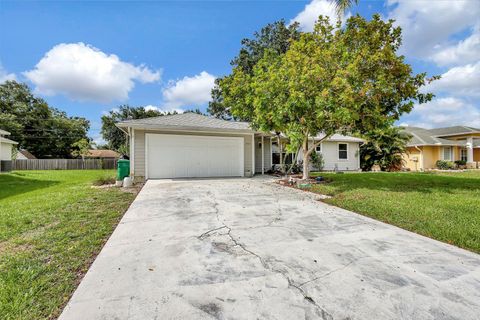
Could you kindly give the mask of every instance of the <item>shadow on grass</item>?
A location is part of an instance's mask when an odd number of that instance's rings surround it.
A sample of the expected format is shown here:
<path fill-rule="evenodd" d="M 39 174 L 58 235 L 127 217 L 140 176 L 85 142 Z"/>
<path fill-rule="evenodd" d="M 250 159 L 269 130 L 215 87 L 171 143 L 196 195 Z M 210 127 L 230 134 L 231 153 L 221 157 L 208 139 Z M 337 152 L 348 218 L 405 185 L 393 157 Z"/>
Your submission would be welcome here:
<path fill-rule="evenodd" d="M 320 175 L 332 179 L 328 184 L 334 188 L 336 194 L 357 189 L 363 189 L 406 193 L 407 192 L 436 193 L 436 192 L 447 193 L 453 193 L 466 190 L 474 192 L 480 191 L 480 178 L 470 178 L 458 176 L 445 176 L 436 174 L 424 173 L 370 173 L 346 174 L 316 173 L 315 175 Z"/>
<path fill-rule="evenodd" d="M 19 173 L 8 173 L 6 174 L 0 174 L 0 200 L 13 196 L 24 193 L 30 192 L 35 190 L 49 187 L 57 184 L 61 181 L 49 180 L 40 180 L 28 178 L 23 177 L 26 175 Z"/>

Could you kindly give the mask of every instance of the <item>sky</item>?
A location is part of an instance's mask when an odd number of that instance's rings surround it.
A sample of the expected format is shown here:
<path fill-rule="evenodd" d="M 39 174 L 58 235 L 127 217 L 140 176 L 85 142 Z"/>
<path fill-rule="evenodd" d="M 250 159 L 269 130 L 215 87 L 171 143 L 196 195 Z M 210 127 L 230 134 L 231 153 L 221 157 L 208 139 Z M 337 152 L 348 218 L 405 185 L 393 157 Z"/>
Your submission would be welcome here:
<path fill-rule="evenodd" d="M 26 83 L 52 106 L 64 111 L 69 115 L 86 117 L 91 123 L 90 135 L 96 143 L 101 143 L 101 115 L 123 104 L 167 111 L 193 109 L 206 110 L 215 78 L 230 73 L 230 61 L 238 53 L 242 38 L 250 37 L 268 23 L 283 19 L 288 23 L 299 21 L 302 31 L 311 31 L 318 16 L 325 15 L 337 20 L 332 4 L 326 0 L 294 1 L 220 1 L 40 1 L 0 0 L 0 83 L 12 79 Z M 359 4 L 352 7 L 346 15 L 359 14 L 367 18 L 378 12 L 384 19 L 395 19 L 395 25 L 402 27 L 403 43 L 400 52 L 412 66 L 415 73 L 426 72 L 429 76 L 442 75 L 441 79 L 422 89 L 437 95 L 431 102 L 416 106 L 410 114 L 402 116 L 398 124 L 430 128 L 455 125 L 466 125 L 480 128 L 480 0 L 359 0 Z"/>

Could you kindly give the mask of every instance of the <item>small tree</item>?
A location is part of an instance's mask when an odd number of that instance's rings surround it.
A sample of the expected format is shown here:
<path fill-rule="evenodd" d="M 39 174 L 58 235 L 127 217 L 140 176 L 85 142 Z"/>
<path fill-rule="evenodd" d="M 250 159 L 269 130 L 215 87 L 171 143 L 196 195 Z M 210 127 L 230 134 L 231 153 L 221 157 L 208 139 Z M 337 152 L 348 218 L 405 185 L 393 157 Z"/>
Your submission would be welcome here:
<path fill-rule="evenodd" d="M 72 153 L 71 151 L 72 156 L 76 158 L 81 157 L 83 161 L 85 156 L 88 152 L 91 147 L 90 142 L 86 139 L 82 139 L 72 144 Z"/>
<path fill-rule="evenodd" d="M 301 142 L 303 157 L 303 178 L 308 179 L 310 155 L 320 143 L 335 133 L 352 134 L 362 134 L 381 128 L 388 127 L 404 113 L 412 110 L 415 101 L 423 103 L 432 99 L 433 95 L 420 93 L 419 88 L 425 85 L 428 80 L 425 73 L 413 75 L 411 66 L 404 62 L 404 57 L 396 54 L 401 42 L 401 29 L 393 27 L 393 20 L 384 23 L 378 14 L 369 21 L 357 15 L 348 19 L 344 28 L 339 22 L 335 27 L 330 24 L 328 18 L 320 17 L 312 33 L 303 33 L 298 40 L 293 40 L 285 55 L 268 49 L 255 66 L 252 75 L 243 72 L 241 68 L 235 68 L 231 77 L 225 82 L 220 82 L 224 96 L 224 103 L 231 108 L 233 115 L 246 116 L 251 119 L 254 127 L 267 132 L 278 131 Z M 318 137 L 313 143 L 311 137 Z"/>

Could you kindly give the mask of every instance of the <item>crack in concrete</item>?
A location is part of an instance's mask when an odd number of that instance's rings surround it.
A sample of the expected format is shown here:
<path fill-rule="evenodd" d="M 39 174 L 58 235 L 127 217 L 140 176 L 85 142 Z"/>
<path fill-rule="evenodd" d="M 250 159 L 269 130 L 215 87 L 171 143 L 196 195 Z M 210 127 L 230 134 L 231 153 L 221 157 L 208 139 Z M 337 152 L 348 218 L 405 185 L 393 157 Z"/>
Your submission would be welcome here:
<path fill-rule="evenodd" d="M 345 269 L 355 262 L 359 260 L 360 259 L 351 261 L 345 265 L 343 266 L 330 271 L 322 275 L 309 280 L 299 284 L 299 287 L 301 287 L 307 284 L 315 281 L 326 277 L 332 274 Z"/>
<path fill-rule="evenodd" d="M 202 240 L 207 237 L 210 233 L 226 228 L 226 226 L 224 225 L 213 229 L 211 229 L 203 233 L 199 236 L 197 236 L 198 239 Z"/>
<path fill-rule="evenodd" d="M 284 277 L 287 281 L 289 288 L 293 288 L 300 292 L 304 299 L 314 306 L 317 313 L 321 318 L 323 320 L 333 320 L 333 316 L 324 310 L 313 298 L 309 296 L 301 286 L 302 285 L 296 285 L 293 280 L 289 277 L 285 273 L 270 266 L 266 262 L 261 256 L 254 252 L 246 248 L 244 244 L 240 243 L 237 239 L 235 239 L 231 233 L 233 229 L 227 225 L 220 219 L 220 215 L 218 207 L 218 203 L 213 193 L 209 192 L 208 194 L 212 196 L 217 221 L 221 223 L 224 226 L 210 230 L 198 237 L 201 241 L 208 235 L 212 232 L 222 229 L 227 229 L 227 234 L 230 239 L 234 244 L 234 246 L 238 246 L 245 252 L 257 258 L 265 269 L 275 273 L 279 274 Z M 281 210 L 279 207 L 279 213 L 281 216 Z M 206 235 L 203 238 L 202 239 L 202 235 Z M 274 219 L 270 224 L 276 220 Z"/>

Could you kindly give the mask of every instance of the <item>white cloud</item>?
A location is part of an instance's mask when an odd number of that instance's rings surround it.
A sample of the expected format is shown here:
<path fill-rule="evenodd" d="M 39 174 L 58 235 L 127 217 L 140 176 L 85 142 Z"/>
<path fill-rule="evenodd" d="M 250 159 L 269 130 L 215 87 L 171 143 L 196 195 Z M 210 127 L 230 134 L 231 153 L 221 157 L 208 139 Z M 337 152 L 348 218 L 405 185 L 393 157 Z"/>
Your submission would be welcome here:
<path fill-rule="evenodd" d="M 215 76 L 210 74 L 203 70 L 201 73 L 192 77 L 187 76 L 180 80 L 176 81 L 171 81 L 167 87 L 163 91 L 163 99 L 165 103 L 165 107 L 162 109 L 174 109 L 185 106 L 191 107 L 207 103 L 211 98 L 211 90 L 214 85 Z"/>
<path fill-rule="evenodd" d="M 6 71 L 1 63 L 0 64 L 0 84 L 1 84 L 9 80 L 17 80 L 17 78 L 15 74 L 13 73 L 8 73 L 7 70 Z"/>
<path fill-rule="evenodd" d="M 420 0 L 416 1 L 408 0 L 388 0 L 386 4 L 390 7 L 389 18 L 395 19 L 397 24 L 402 27 L 403 41 L 403 48 L 409 55 L 424 59 L 430 59 L 434 53 L 442 51 L 451 36 L 470 28 L 478 22 L 478 17 L 480 14 L 480 6 L 474 1 L 468 0 L 446 1 L 442 1 Z"/>
<path fill-rule="evenodd" d="M 438 51 L 433 54 L 432 59 L 435 62 L 439 65 L 450 65 L 454 64 L 463 63 L 461 64 L 470 63 L 480 61 L 480 26 L 476 26 L 470 36 L 462 40 L 455 44 L 446 46 L 440 47 Z"/>
<path fill-rule="evenodd" d="M 331 23 L 336 23 L 338 20 L 338 16 L 336 12 L 335 6 L 332 1 L 324 0 L 312 0 L 312 2 L 306 5 L 303 11 L 290 21 L 290 24 L 296 21 L 300 24 L 301 30 L 311 32 L 309 31 L 313 31 L 315 23 L 318 19 L 320 15 L 329 17 Z M 343 22 L 346 19 L 342 19 Z"/>
<path fill-rule="evenodd" d="M 474 97 L 480 97 L 480 61 L 474 64 L 470 64 L 463 66 L 453 67 L 441 76 L 441 79 L 433 82 L 425 88 L 425 91 L 433 92 L 435 94 L 443 92 L 458 96 L 458 95 Z"/>
<path fill-rule="evenodd" d="M 165 108 L 157 106 L 152 105 L 148 105 L 144 107 L 146 111 L 151 111 L 168 112 L 173 112 L 182 113 L 185 111 L 183 110 L 178 108 L 172 109 Z"/>
<path fill-rule="evenodd" d="M 33 69 L 23 74 L 36 85 L 36 92 L 47 95 L 63 94 L 74 100 L 86 100 L 102 102 L 109 102 L 114 100 L 123 101 L 127 99 L 129 93 L 135 86 L 135 81 L 146 83 L 154 82 L 160 80 L 160 72 L 151 70 L 143 65 L 136 66 L 122 61 L 115 54 L 107 54 L 92 46 L 81 43 L 63 43 L 51 48 Z"/>
<path fill-rule="evenodd" d="M 480 128 L 480 109 L 462 99 L 450 97 L 435 99 L 425 104 L 417 105 L 410 114 L 402 119 L 403 122 L 413 126 L 417 126 L 427 128 L 443 127 L 457 125 L 465 125 Z"/>

